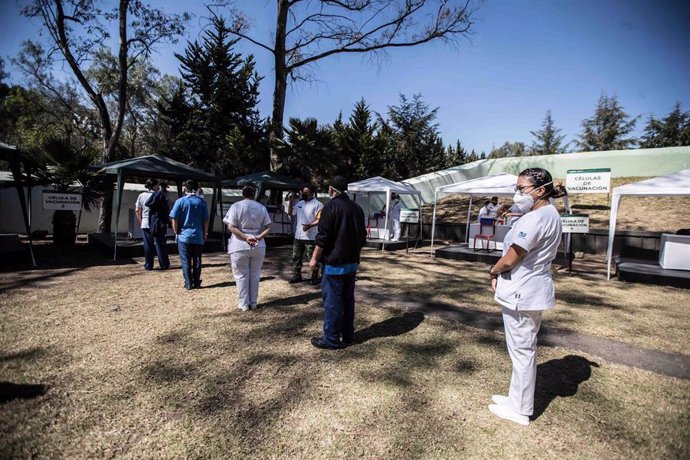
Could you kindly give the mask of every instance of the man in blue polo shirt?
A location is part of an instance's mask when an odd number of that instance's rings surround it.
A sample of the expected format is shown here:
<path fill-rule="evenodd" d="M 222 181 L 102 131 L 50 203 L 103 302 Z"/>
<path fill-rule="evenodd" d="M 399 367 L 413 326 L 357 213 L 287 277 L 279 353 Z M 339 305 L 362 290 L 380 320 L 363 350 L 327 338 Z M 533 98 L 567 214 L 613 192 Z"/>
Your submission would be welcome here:
<path fill-rule="evenodd" d="M 366 229 L 363 210 L 344 193 L 348 182 L 341 176 L 336 176 L 330 181 L 329 194 L 332 199 L 323 207 L 315 241 L 316 245 L 309 266 L 315 270 L 321 261 L 324 265 L 323 276 L 321 284 L 324 308 L 323 337 L 312 337 L 311 342 L 314 347 L 325 349 L 339 349 L 354 341 L 354 311 L 355 303 L 354 294 L 356 273 L 360 260 L 361 250 L 366 241 Z"/>
<path fill-rule="evenodd" d="M 171 222 L 176 238 L 183 273 L 185 289 L 199 288 L 201 284 L 201 269 L 203 244 L 207 238 L 208 230 L 209 212 L 205 200 L 197 196 L 198 184 L 195 180 L 187 180 L 184 185 L 185 195 L 176 201 L 170 213 Z"/>

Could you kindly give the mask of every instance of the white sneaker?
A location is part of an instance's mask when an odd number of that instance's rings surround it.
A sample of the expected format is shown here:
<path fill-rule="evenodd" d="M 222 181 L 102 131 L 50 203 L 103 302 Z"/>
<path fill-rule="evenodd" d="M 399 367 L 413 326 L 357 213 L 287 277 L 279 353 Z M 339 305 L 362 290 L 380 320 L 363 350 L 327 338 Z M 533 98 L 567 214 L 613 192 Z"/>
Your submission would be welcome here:
<path fill-rule="evenodd" d="M 498 395 L 492 395 L 492 400 L 495 404 L 502 405 L 509 405 L 509 400 L 508 396 Z"/>
<path fill-rule="evenodd" d="M 487 406 L 491 412 L 495 415 L 499 417 L 516 423 L 525 426 L 529 425 L 529 417 L 519 414 L 506 405 L 494 404 Z"/>
<path fill-rule="evenodd" d="M 250 310 L 250 307 L 248 306 L 240 306 L 242 307 L 238 307 L 240 311 L 241 311 L 245 312 Z"/>

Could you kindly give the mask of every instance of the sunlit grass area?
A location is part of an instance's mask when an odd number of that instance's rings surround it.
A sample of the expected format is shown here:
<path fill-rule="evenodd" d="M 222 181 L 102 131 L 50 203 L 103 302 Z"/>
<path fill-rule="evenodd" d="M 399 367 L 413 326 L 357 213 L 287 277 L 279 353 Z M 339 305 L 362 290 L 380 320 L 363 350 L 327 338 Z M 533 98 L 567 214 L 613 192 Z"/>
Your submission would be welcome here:
<path fill-rule="evenodd" d="M 202 290 L 183 291 L 180 270 L 145 272 L 140 264 L 80 266 L 0 274 L 0 373 L 4 393 L 0 406 L 1 458 L 32 457 L 95 458 L 289 458 L 362 457 L 387 458 L 529 457 L 564 458 L 687 458 L 690 439 L 690 382 L 615 364 L 577 350 L 540 346 L 535 421 L 527 428 L 494 418 L 486 408 L 492 394 L 506 392 L 511 367 L 501 333 L 406 309 L 399 298 L 415 303 L 438 302 L 478 314 L 497 315 L 483 265 L 432 259 L 424 254 L 386 254 L 366 249 L 358 284 L 363 295 L 357 309 L 357 344 L 333 353 L 312 348 L 309 338 L 320 334 L 322 314 L 318 286 L 288 284 L 289 266 L 287 249 L 270 249 L 261 288 L 260 309 L 246 314 L 236 309 L 236 293 L 225 254 L 206 256 Z M 684 290 L 557 276 L 559 307 L 545 316 L 544 326 L 623 341 L 641 347 L 688 354 L 689 319 L 683 312 L 690 297 Z"/>

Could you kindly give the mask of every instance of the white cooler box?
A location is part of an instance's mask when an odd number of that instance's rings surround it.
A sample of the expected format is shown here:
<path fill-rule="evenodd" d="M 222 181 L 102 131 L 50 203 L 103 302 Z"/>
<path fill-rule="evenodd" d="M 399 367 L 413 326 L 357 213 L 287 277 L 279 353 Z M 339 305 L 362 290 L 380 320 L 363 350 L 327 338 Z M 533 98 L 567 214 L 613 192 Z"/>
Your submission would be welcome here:
<path fill-rule="evenodd" d="M 690 270 L 690 236 L 670 234 L 662 234 L 660 242 L 660 246 L 659 263 L 661 267 L 665 269 Z"/>

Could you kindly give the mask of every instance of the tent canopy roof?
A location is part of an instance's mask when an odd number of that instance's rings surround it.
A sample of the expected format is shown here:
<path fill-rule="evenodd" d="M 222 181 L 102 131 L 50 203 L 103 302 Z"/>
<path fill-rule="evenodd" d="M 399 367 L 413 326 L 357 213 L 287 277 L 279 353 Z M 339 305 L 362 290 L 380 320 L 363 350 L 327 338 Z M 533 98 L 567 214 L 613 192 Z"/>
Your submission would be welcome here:
<path fill-rule="evenodd" d="M 474 195 L 499 196 L 513 196 L 515 192 L 515 188 L 518 177 L 512 174 L 503 173 L 469 180 L 442 186 L 436 188 L 436 194 L 446 193 Z"/>
<path fill-rule="evenodd" d="M 389 191 L 399 194 L 418 195 L 421 193 L 412 187 L 403 183 L 393 181 L 379 176 L 377 176 L 360 181 L 348 184 L 348 192 L 359 193 L 376 192 L 385 193 Z"/>
<path fill-rule="evenodd" d="M 664 196 L 673 195 L 690 196 L 690 168 L 664 176 L 652 178 L 638 182 L 620 186 L 613 189 L 613 195 L 633 195 Z"/>
<path fill-rule="evenodd" d="M 215 176 L 207 173 L 201 170 L 158 154 L 151 155 L 111 162 L 92 166 L 92 168 L 103 172 L 107 174 L 118 174 L 160 178 L 164 179 L 181 180 L 192 179 L 201 182 L 208 182 L 217 183 L 221 180 Z"/>
<path fill-rule="evenodd" d="M 296 190 L 301 188 L 305 185 L 303 181 L 285 176 L 269 171 L 264 171 L 238 177 L 231 179 L 223 180 L 221 184 L 225 188 L 237 188 L 252 184 L 262 189 Z"/>

